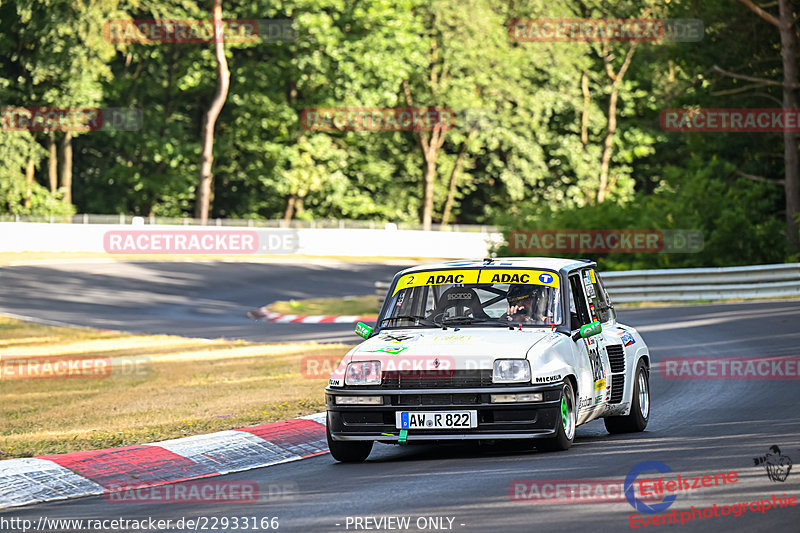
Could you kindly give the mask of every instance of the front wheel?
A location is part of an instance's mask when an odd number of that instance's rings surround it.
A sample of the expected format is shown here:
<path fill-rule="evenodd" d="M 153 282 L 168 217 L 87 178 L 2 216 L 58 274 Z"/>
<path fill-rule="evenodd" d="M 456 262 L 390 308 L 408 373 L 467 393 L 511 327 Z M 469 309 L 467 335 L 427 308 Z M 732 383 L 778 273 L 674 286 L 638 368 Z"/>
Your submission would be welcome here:
<path fill-rule="evenodd" d="M 642 432 L 649 422 L 650 406 L 649 375 L 645 362 L 640 361 L 637 366 L 635 377 L 634 387 L 630 413 L 626 416 L 608 417 L 604 419 L 605 426 L 608 432 L 613 434 L 620 433 Z"/>
<path fill-rule="evenodd" d="M 373 446 L 373 441 L 337 441 L 333 440 L 327 424 L 326 425 L 326 434 L 329 450 L 334 459 L 340 462 L 364 462 L 369 455 Z"/>
<path fill-rule="evenodd" d="M 565 381 L 562 386 L 562 390 L 559 421 L 557 431 L 555 436 L 550 438 L 538 440 L 535 446 L 542 451 L 561 451 L 569 449 L 573 441 L 577 422 L 577 412 L 574 392 L 570 381 Z"/>

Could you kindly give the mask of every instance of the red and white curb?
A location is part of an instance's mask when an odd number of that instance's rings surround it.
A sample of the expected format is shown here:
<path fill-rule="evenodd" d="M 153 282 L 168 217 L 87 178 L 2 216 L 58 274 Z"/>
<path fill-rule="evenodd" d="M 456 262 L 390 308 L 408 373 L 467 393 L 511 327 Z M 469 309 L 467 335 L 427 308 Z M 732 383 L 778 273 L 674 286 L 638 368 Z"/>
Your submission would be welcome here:
<path fill-rule="evenodd" d="M 264 319 L 269 322 L 280 323 L 299 323 L 310 324 L 333 323 L 342 323 L 375 322 L 378 316 L 335 315 L 303 315 L 281 314 L 268 311 L 265 306 L 257 309 L 247 312 L 248 317 L 255 320 Z"/>
<path fill-rule="evenodd" d="M 10 507 L 180 482 L 193 479 L 210 477 L 304 459 L 328 452 L 325 431 L 325 412 L 313 415 L 262 425 L 153 443 L 90 451 L 0 461 L 0 509 Z"/>

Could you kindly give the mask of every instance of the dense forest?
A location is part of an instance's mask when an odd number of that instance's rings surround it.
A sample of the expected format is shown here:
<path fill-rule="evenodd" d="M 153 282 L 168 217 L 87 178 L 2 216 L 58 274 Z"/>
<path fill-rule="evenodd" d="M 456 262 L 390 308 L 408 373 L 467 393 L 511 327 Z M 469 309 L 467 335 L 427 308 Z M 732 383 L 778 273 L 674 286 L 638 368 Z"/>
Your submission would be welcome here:
<path fill-rule="evenodd" d="M 0 101 L 3 107 L 3 130 L 0 134 L 0 214 L 122 213 L 145 216 L 195 216 L 198 206 L 208 112 L 220 92 L 220 49 L 230 78 L 214 125 L 208 213 L 211 218 L 351 219 L 438 224 L 495 224 L 510 228 L 644 228 L 702 230 L 706 242 L 702 252 L 623 258 L 631 266 L 732 265 L 799 260 L 797 136 L 793 131 L 668 131 L 661 117 L 664 109 L 797 108 L 797 24 L 800 2 L 732 0 L 338 0 L 221 1 L 221 17 L 227 21 L 257 21 L 258 38 L 237 38 L 235 24 L 222 44 L 213 39 L 125 38 L 126 21 L 167 20 L 212 21 L 214 0 L 3 0 L 0 4 Z M 369 130 L 308 127 L 301 119 L 312 108 L 442 108 L 454 113 L 446 128 Z M 667 22 L 657 39 L 537 39 L 514 25 L 517 20 L 600 19 L 693 20 L 688 26 Z M 139 110 L 136 128 L 70 131 L 66 128 L 14 128 L 12 108 L 119 108 Z M 701 27 L 700 35 L 680 35 L 681 29 Z"/>

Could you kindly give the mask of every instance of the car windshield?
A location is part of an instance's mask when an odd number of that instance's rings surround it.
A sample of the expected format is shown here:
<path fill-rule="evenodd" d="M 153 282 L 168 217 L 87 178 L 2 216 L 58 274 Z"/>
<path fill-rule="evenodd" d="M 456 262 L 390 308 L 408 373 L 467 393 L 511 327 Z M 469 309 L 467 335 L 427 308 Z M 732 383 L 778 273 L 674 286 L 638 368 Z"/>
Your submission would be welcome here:
<path fill-rule="evenodd" d="M 471 326 L 549 326 L 561 324 L 562 318 L 559 279 L 555 272 L 526 269 L 485 269 L 467 270 L 442 270 L 418 272 L 402 276 L 392 290 L 388 309 L 380 319 L 379 326 L 391 328 L 398 327 L 440 327 L 448 325 Z"/>

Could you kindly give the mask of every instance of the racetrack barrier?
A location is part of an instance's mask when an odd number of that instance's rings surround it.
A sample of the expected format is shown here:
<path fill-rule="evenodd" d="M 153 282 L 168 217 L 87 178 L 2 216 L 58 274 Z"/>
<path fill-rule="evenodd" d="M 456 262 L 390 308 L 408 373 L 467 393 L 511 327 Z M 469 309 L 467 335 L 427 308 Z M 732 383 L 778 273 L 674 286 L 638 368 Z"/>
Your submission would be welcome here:
<path fill-rule="evenodd" d="M 800 263 L 789 263 L 734 267 L 695 268 L 623 271 L 602 273 L 603 284 L 608 288 L 612 302 L 671 301 L 684 301 L 786 297 L 800 296 Z M 391 283 L 379 281 L 374 284 L 380 303 L 384 299 Z"/>
<path fill-rule="evenodd" d="M 273 255 L 288 254 L 314 256 L 441 258 L 485 257 L 491 248 L 502 242 L 502 234 L 494 232 L 488 227 L 472 227 L 472 231 L 457 230 L 453 227 L 442 228 L 438 231 L 428 231 L 399 229 L 394 223 L 373 229 L 336 227 L 282 227 L 209 225 L 205 226 L 148 224 L 141 218 L 128 225 L 110 224 L 0 222 L 0 252 L 106 252 L 111 258 L 116 254 L 162 254 Z"/>

